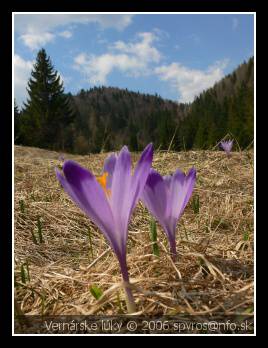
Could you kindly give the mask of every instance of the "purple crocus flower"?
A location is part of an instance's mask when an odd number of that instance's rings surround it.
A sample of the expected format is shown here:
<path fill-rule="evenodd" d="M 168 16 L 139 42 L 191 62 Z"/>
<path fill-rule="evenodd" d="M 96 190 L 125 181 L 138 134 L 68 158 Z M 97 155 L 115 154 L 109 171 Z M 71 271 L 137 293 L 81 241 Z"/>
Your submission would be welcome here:
<path fill-rule="evenodd" d="M 233 140 L 230 140 L 226 141 L 221 141 L 220 144 L 221 148 L 226 152 L 227 156 L 230 156 L 230 154 L 233 144 Z"/>
<path fill-rule="evenodd" d="M 178 169 L 172 176 L 165 176 L 163 177 L 153 169 L 151 169 L 141 198 L 143 202 L 152 215 L 155 217 L 162 226 L 168 238 L 170 246 L 170 250 L 173 258 L 175 260 L 177 252 L 176 251 L 176 243 L 175 239 L 176 225 L 184 210 L 191 196 L 196 180 L 196 171 L 193 167 L 186 175 Z"/>
<path fill-rule="evenodd" d="M 77 206 L 96 224 L 109 242 L 119 261 L 123 279 L 126 286 L 125 290 L 127 297 L 127 304 L 129 312 L 135 312 L 135 307 L 134 300 L 129 285 L 129 278 L 126 260 L 126 247 L 128 232 L 128 226 L 131 215 L 141 195 L 148 177 L 152 162 L 153 152 L 153 147 L 150 143 L 144 150 L 132 176 L 131 171 L 131 157 L 127 147 L 123 147 L 118 156 L 114 154 L 110 155 L 105 161 L 102 176 L 96 177 L 89 171 L 71 160 L 66 161 L 63 166 L 63 174 L 56 168 L 56 173 L 57 177 L 63 187 Z"/>
<path fill-rule="evenodd" d="M 65 158 L 63 154 L 61 153 L 58 158 L 59 161 L 64 162 Z"/>

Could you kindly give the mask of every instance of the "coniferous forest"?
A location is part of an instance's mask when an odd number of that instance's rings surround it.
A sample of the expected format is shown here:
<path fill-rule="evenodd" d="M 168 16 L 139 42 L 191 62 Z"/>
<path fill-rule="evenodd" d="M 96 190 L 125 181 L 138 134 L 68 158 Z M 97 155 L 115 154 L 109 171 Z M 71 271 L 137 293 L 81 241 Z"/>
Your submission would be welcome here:
<path fill-rule="evenodd" d="M 28 99 L 20 109 L 14 102 L 14 134 L 15 144 L 31 146 L 80 154 L 93 153 L 120 149 L 123 144 L 127 144 L 132 151 L 140 151 L 148 142 L 153 142 L 156 149 L 168 150 L 209 149 L 216 145 L 220 139 L 229 134 L 234 138 L 242 149 L 251 145 L 254 137 L 254 61 L 253 57 L 239 66 L 233 73 L 228 75 L 209 89 L 200 94 L 192 103 L 185 104 L 163 99 L 157 95 L 150 95 L 112 87 L 95 87 L 88 90 L 81 90 L 77 95 L 65 94 L 63 83 L 45 50 L 41 49 L 38 53 L 27 87 Z"/>

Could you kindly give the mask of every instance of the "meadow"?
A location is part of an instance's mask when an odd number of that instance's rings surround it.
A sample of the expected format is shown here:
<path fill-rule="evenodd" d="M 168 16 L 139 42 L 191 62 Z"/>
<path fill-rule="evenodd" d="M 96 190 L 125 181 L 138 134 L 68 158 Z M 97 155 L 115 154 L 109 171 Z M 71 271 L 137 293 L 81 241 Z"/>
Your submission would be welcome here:
<path fill-rule="evenodd" d="M 170 256 L 166 237 L 161 228 L 157 223 L 157 243 L 159 250 L 159 256 L 154 255 L 153 243 L 150 236 L 150 215 L 141 202 L 138 204 L 130 223 L 129 230 L 127 262 L 135 301 L 140 315 L 174 315 L 183 314 L 201 316 L 208 316 L 214 313 L 223 318 L 227 315 L 254 315 L 254 155 L 252 150 L 233 152 L 228 159 L 224 151 L 189 151 L 185 152 L 159 151 L 154 154 L 153 167 L 163 175 L 172 173 L 178 168 L 187 172 L 193 165 L 197 171 L 197 182 L 192 196 L 177 226 L 177 238 L 178 258 L 174 263 Z M 55 167 L 62 164 L 59 159 L 60 153 L 22 146 L 15 146 L 14 189 L 14 258 L 15 294 L 17 314 L 30 315 L 101 315 L 114 315 L 126 313 L 124 296 L 118 262 L 106 240 L 91 221 L 77 208 L 60 186 L 55 175 Z M 80 156 L 64 154 L 65 159 L 73 159 L 97 175 L 101 173 L 103 162 L 108 153 Z M 139 153 L 133 153 L 134 164 L 139 157 Z"/>

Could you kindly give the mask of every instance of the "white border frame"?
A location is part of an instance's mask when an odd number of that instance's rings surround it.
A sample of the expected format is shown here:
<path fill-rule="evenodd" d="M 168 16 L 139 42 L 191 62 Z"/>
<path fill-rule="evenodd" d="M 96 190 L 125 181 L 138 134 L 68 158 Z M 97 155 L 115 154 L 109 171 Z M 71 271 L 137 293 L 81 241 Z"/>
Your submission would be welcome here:
<path fill-rule="evenodd" d="M 256 162 L 255 164 L 256 158 L 256 12 L 12 12 L 12 336 L 88 336 L 165 336 L 256 336 L 256 307 L 255 305 L 254 322 L 254 334 L 175 334 L 177 333 L 171 334 L 128 334 L 18 334 L 14 333 L 14 197 L 15 199 L 14 192 L 14 137 L 14 53 L 15 55 L 14 46 L 14 16 L 17 14 L 24 14 L 31 15 L 42 14 L 46 15 L 57 14 L 55 15 L 68 14 L 123 14 L 142 15 L 146 14 L 159 15 L 159 14 L 166 15 L 222 15 L 224 14 L 229 15 L 254 15 L 254 302 L 256 306 Z"/>

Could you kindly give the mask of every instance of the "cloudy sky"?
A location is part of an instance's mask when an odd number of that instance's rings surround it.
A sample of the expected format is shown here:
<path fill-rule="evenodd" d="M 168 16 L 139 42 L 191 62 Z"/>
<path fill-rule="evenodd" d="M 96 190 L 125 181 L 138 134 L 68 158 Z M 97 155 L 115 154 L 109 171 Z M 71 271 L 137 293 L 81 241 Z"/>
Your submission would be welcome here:
<path fill-rule="evenodd" d="M 20 106 L 27 96 L 26 87 L 29 76 L 38 51 L 41 47 L 45 48 L 55 67 L 63 79 L 66 92 L 77 93 L 81 88 L 88 89 L 96 85 L 114 86 L 144 93 L 158 94 L 165 98 L 171 99 L 181 102 L 190 102 L 203 90 L 211 86 L 254 53 L 254 19 L 252 14 L 149 14 L 14 14 L 14 95 Z"/>

